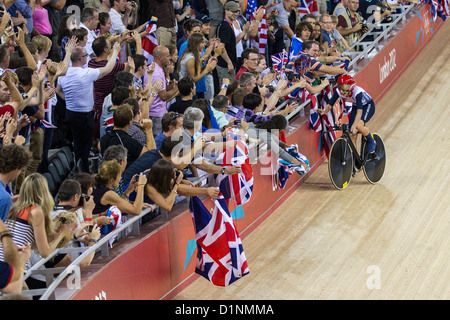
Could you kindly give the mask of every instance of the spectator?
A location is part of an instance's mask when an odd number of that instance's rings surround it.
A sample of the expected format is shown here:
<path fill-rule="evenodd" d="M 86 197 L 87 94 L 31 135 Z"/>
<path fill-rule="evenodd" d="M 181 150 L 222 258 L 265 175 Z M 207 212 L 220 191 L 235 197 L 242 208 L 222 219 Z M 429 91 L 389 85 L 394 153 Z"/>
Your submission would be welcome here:
<path fill-rule="evenodd" d="M 301 47 L 303 42 L 309 40 L 311 36 L 313 33 L 313 29 L 312 25 L 308 22 L 304 21 L 301 21 L 295 28 L 295 36 L 292 37 L 291 46 L 289 52 L 289 59 L 291 59 L 295 56 L 299 54 L 301 51 Z"/>
<path fill-rule="evenodd" d="M 196 86 L 194 81 L 190 76 L 182 77 L 178 83 L 178 89 L 181 97 L 178 97 L 176 102 L 175 102 L 169 107 L 169 111 L 176 112 L 180 114 L 183 114 L 187 108 L 191 106 L 194 98 Z"/>
<path fill-rule="evenodd" d="M 29 242 L 32 248 L 36 248 L 40 255 L 45 258 L 53 252 L 60 241 L 68 235 L 73 233 L 71 227 L 65 227 L 57 232 L 53 229 L 50 214 L 54 205 L 54 201 L 49 191 L 45 177 L 38 173 L 34 173 L 25 178 L 21 187 L 19 195 L 16 201 L 11 208 L 10 212 L 6 220 L 5 225 L 10 229 L 13 236 L 13 240 L 19 248 Z M 4 260 L 4 253 L 3 248 L 0 248 L 0 260 Z"/>
<path fill-rule="evenodd" d="M 153 135 L 155 136 L 161 132 L 161 121 L 162 117 L 167 111 L 167 102 L 172 100 L 174 98 L 179 94 L 178 87 L 174 86 L 171 90 L 167 91 L 166 79 L 164 69 L 170 62 L 170 55 L 169 51 L 166 47 L 162 46 L 158 46 L 153 50 L 154 62 L 154 71 L 152 75 L 151 81 L 153 84 L 157 81 L 163 82 L 163 86 L 156 96 L 149 108 L 149 116 L 153 123 Z"/>
<path fill-rule="evenodd" d="M 362 18 L 358 11 L 359 5 L 359 0 L 348 0 L 347 10 L 343 11 L 338 17 L 337 29 L 346 41 L 349 47 L 359 40 L 363 32 L 367 31 L 363 26 L 362 22 Z M 352 48 L 354 52 L 357 48 Z"/>
<path fill-rule="evenodd" d="M 217 95 L 214 99 L 212 103 L 212 108 L 213 114 L 216 120 L 221 131 L 225 131 L 228 128 L 234 127 L 234 122 L 235 118 L 233 118 L 229 120 L 226 118 L 226 112 L 228 111 L 229 105 L 229 101 L 225 95 Z"/>
<path fill-rule="evenodd" d="M 322 29 L 322 44 L 326 50 L 329 56 L 333 54 L 340 56 L 343 51 L 350 49 L 346 41 L 340 34 L 335 27 L 335 23 L 337 23 L 337 16 L 335 22 L 330 15 L 326 14 L 322 14 L 320 18 L 319 23 Z M 341 50 L 337 51 L 338 44 L 340 44 Z"/>
<path fill-rule="evenodd" d="M 146 151 L 156 148 L 153 135 L 151 134 L 152 124 L 151 120 L 147 119 L 141 119 L 141 125 L 147 136 L 147 146 L 144 146 L 130 136 L 127 132 L 132 123 L 133 117 L 133 113 L 131 107 L 126 104 L 121 104 L 114 112 L 113 118 L 114 120 L 114 126 L 112 130 L 104 135 L 100 140 L 100 152 L 103 153 L 109 146 L 121 144 L 128 150 L 127 166 L 129 166 Z"/>
<path fill-rule="evenodd" d="M 94 136 L 96 139 L 100 137 L 100 121 L 102 114 L 102 108 L 105 97 L 111 93 L 114 87 L 114 78 L 116 74 L 122 71 L 133 73 L 134 71 L 134 62 L 130 57 L 127 63 L 115 62 L 111 71 L 103 77 L 94 82 L 94 107 L 95 129 L 95 134 Z M 92 48 L 96 58 L 89 61 L 88 66 L 91 68 L 96 69 L 104 67 L 108 64 L 108 58 L 112 51 L 110 41 L 105 37 L 101 36 L 101 37 L 96 38 L 92 44 Z"/>
<path fill-rule="evenodd" d="M 42 0 L 38 0 L 35 2 L 35 6 L 33 14 L 33 23 L 34 27 L 33 34 L 36 35 L 43 35 L 47 36 L 51 39 L 53 31 L 52 32 L 52 27 L 50 23 L 47 9 L 43 7 L 42 2 Z"/>
<path fill-rule="evenodd" d="M 239 80 L 240 75 L 244 72 L 255 71 L 257 68 L 259 60 L 259 53 L 257 49 L 253 48 L 246 48 L 242 53 L 242 59 L 243 63 L 236 75 L 236 80 Z"/>
<path fill-rule="evenodd" d="M 76 161 L 82 160 L 83 171 L 88 172 L 89 168 L 89 163 L 88 158 L 92 146 L 94 135 L 94 117 L 93 113 L 94 99 L 93 85 L 95 81 L 110 73 L 114 67 L 116 58 L 120 48 L 119 44 L 115 43 L 110 59 L 104 67 L 96 69 L 90 68 L 82 68 L 86 64 L 87 54 L 83 47 L 76 47 L 71 55 L 72 66 L 68 70 L 65 76 L 58 78 L 58 82 L 57 91 L 61 98 L 65 100 L 66 104 L 66 119 L 73 136 L 74 152 Z M 80 88 L 84 88 L 85 95 L 80 96 L 79 93 Z"/>
<path fill-rule="evenodd" d="M 189 38 L 192 34 L 197 33 L 201 34 L 202 32 L 201 27 L 202 29 L 202 22 L 196 19 L 188 19 L 183 25 L 183 32 L 184 34 L 182 38 L 177 42 L 177 47 L 176 45 L 180 58 L 183 53 L 187 45 L 188 41 Z"/>
<path fill-rule="evenodd" d="M 94 41 L 97 37 L 95 30 L 99 23 L 99 14 L 97 10 L 93 8 L 88 8 L 83 9 L 81 13 L 80 27 L 86 29 L 88 33 L 87 36 L 87 41 L 84 47 L 85 50 L 88 55 L 88 63 L 92 59 L 96 57 L 92 46 Z"/>
<path fill-rule="evenodd" d="M 0 220 L 5 221 L 8 214 L 13 203 L 13 195 L 9 186 L 9 183 L 16 179 L 23 169 L 27 167 L 30 158 L 28 153 L 24 147 L 13 144 L 3 146 L 0 150 Z"/>
<path fill-rule="evenodd" d="M 162 119 L 162 130 L 155 138 L 156 149 L 159 150 L 161 147 L 163 142 L 166 137 L 170 137 L 174 131 L 181 128 L 183 124 L 183 118 L 181 113 L 170 111 L 164 115 Z"/>
<path fill-rule="evenodd" d="M 73 35 L 73 30 L 77 27 L 76 22 L 74 23 L 70 22 L 72 21 L 77 21 L 71 16 L 73 15 L 66 15 L 61 18 L 59 26 L 57 29 L 58 30 L 57 37 L 57 43 L 59 46 L 59 52 L 58 59 L 60 60 L 64 60 L 66 55 L 65 48 L 66 44 L 70 39 Z M 51 56 L 52 60 L 58 61 L 52 57 Z M 68 19 L 70 18 L 71 20 Z"/>
<path fill-rule="evenodd" d="M 143 208 L 147 206 L 143 203 L 144 195 L 144 188 L 147 182 L 147 177 L 141 173 L 138 177 L 136 181 L 133 181 L 133 185 L 136 191 L 136 197 L 133 203 L 130 203 L 127 199 L 123 198 L 113 191 L 113 187 L 118 187 L 119 183 L 121 179 L 122 171 L 120 164 L 115 160 L 103 161 L 100 167 L 98 173 L 94 175 L 94 187 L 93 194 L 95 205 L 93 212 L 94 217 L 101 216 L 105 214 L 111 206 L 115 206 L 123 213 L 137 215 L 141 213 Z"/>
<path fill-rule="evenodd" d="M 136 90 L 136 93 L 139 89 L 143 90 L 143 79 L 146 73 L 148 68 L 146 58 L 141 54 L 137 54 L 133 56 L 134 64 L 134 72 L 133 85 Z"/>
<path fill-rule="evenodd" d="M 278 27 L 282 28 L 285 33 L 289 38 L 290 40 L 294 35 L 294 33 L 289 24 L 288 15 L 292 10 L 296 9 L 297 5 L 297 1 L 295 0 L 282 0 L 281 2 L 274 5 L 273 6 L 274 0 L 270 0 L 269 3 L 273 5 L 270 9 L 268 9 L 269 12 L 273 10 L 277 10 L 278 12 L 277 19 Z"/>
<path fill-rule="evenodd" d="M 217 36 L 221 42 L 225 44 L 225 48 L 227 55 L 226 57 L 220 56 L 217 63 L 217 68 L 219 83 L 222 83 L 222 78 L 227 78 L 231 79 L 235 78 L 238 64 L 236 48 L 236 38 L 232 24 L 238 15 L 239 13 L 239 7 L 237 3 L 233 1 L 230 1 L 224 4 L 224 19 L 220 23 L 217 28 Z M 213 28 L 211 26 L 211 31 Z"/>
<path fill-rule="evenodd" d="M 212 20 L 211 22 L 211 26 L 209 35 L 209 39 L 211 39 L 215 37 L 219 25 L 220 25 L 224 18 L 224 4 L 228 1 L 226 0 L 205 0 L 209 16 Z"/>
<path fill-rule="evenodd" d="M 37 57 L 38 62 L 36 62 L 40 65 L 45 59 L 47 59 L 52 46 L 52 44 L 51 40 L 47 37 L 43 35 L 38 35 L 34 37 L 33 37 L 31 41 L 36 44 L 37 48 L 38 58 Z"/>
<path fill-rule="evenodd" d="M 141 128 L 140 120 L 145 118 L 141 118 L 141 112 L 139 102 L 134 98 L 128 98 L 122 103 L 127 104 L 132 108 L 133 115 L 132 124 L 128 129 L 128 134 L 134 139 L 144 146 L 147 146 L 147 140 L 146 133 L 144 132 L 142 126 Z"/>
<path fill-rule="evenodd" d="M 53 61 L 58 62 L 64 59 L 64 57 L 60 57 L 59 52 L 60 47 L 57 45 L 61 45 L 58 39 L 58 33 L 62 17 L 61 13 L 66 5 L 66 0 L 52 0 L 44 6 L 48 13 L 49 20 L 52 28 L 52 34 L 51 38 L 52 42 L 52 48 L 50 53 L 50 57 Z M 61 46 L 64 48 L 64 45 Z"/>
<path fill-rule="evenodd" d="M 24 0 L 17 0 L 7 9 L 10 14 L 12 18 L 18 18 L 22 17 L 26 19 L 26 23 L 27 35 L 31 35 L 33 31 L 33 12 L 35 8 L 35 0 L 31 0 L 28 2 Z"/>
<path fill-rule="evenodd" d="M 25 264 L 29 260 L 31 253 L 30 243 L 26 243 L 19 248 L 13 241 L 11 233 L 0 219 L 0 242 L 3 254 L 3 259 L 0 260 L 0 293 L 5 294 L 19 294 L 22 292 L 23 284 L 23 279 Z"/>
<path fill-rule="evenodd" d="M 100 139 L 106 134 L 104 133 L 111 131 L 114 126 L 114 117 L 113 119 L 114 112 L 126 99 L 130 98 L 131 91 L 128 87 L 122 86 L 116 86 L 112 91 L 111 96 L 112 106 L 106 109 L 102 114 L 102 118 L 100 130 Z"/>
<path fill-rule="evenodd" d="M 176 18 L 172 0 L 149 0 L 148 5 L 152 8 L 153 16 L 157 18 L 157 26 L 156 35 L 159 46 L 176 45 L 177 41 L 177 36 L 175 28 Z"/>

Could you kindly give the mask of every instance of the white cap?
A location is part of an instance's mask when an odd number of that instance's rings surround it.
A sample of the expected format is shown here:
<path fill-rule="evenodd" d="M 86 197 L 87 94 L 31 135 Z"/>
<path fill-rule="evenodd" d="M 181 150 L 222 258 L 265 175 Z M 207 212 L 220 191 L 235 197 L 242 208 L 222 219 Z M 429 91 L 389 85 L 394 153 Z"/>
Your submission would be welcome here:
<path fill-rule="evenodd" d="M 387 0 L 387 3 L 390 5 L 397 5 L 398 4 L 398 0 Z"/>

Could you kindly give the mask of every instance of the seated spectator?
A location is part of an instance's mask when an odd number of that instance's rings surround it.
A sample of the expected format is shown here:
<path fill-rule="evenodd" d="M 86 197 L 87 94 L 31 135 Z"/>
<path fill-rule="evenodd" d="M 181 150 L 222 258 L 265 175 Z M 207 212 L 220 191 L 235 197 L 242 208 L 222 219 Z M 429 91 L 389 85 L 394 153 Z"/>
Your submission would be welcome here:
<path fill-rule="evenodd" d="M 92 229 L 89 233 L 88 229 L 89 225 L 84 226 L 83 228 L 70 234 L 63 238 L 57 246 L 57 248 L 70 248 L 74 242 L 73 238 L 78 238 L 85 237 L 86 239 L 87 246 L 94 246 L 100 238 L 100 227 L 94 224 Z M 75 228 L 77 224 L 77 217 L 74 212 L 66 211 L 61 211 L 52 220 L 56 233 L 63 228 Z M 73 262 L 71 254 L 63 253 L 58 253 L 47 262 L 40 269 L 50 268 L 67 267 Z M 27 278 L 26 283 L 30 290 L 47 288 L 46 276 L 39 274 L 33 274 Z M 80 262 L 79 267 L 82 268 L 89 266 L 94 258 L 96 252 L 94 250 Z M 29 260 L 29 261 L 32 266 L 38 263 L 43 257 L 33 251 Z M 33 299 L 37 300 L 41 296 L 34 296 Z"/>
<path fill-rule="evenodd" d="M 133 117 L 134 116 L 130 106 L 126 104 L 121 104 L 114 112 L 113 118 L 114 122 L 114 126 L 112 130 L 104 135 L 100 140 L 99 144 L 100 146 L 100 152 L 104 151 L 110 146 L 120 144 L 124 146 L 128 151 L 127 167 L 130 165 L 146 151 L 156 148 L 151 130 L 152 130 L 152 122 L 148 119 L 141 119 L 141 125 L 147 136 L 147 146 L 143 146 L 137 141 L 130 136 L 127 132 L 132 123 Z"/>
<path fill-rule="evenodd" d="M 0 220 L 4 222 L 13 204 L 13 197 L 16 198 L 10 190 L 9 183 L 16 179 L 24 168 L 28 165 L 30 157 L 28 153 L 24 147 L 13 144 L 3 146 L 0 150 Z"/>
<path fill-rule="evenodd" d="M 170 137 L 174 131 L 181 128 L 183 124 L 183 119 L 182 114 L 177 113 L 172 111 L 170 111 L 164 115 L 161 122 L 162 126 L 162 132 L 158 134 L 155 138 L 156 149 L 159 150 L 161 147 L 163 142 L 166 137 Z"/>
<path fill-rule="evenodd" d="M 144 188 L 147 182 L 147 179 L 145 175 L 141 173 L 136 180 L 131 182 L 136 190 L 136 196 L 133 203 L 131 203 L 126 199 L 118 195 L 113 189 L 118 187 L 121 179 L 122 173 L 121 165 L 115 160 L 103 161 L 100 167 L 98 173 L 94 175 L 94 185 L 93 196 L 95 204 L 95 207 L 93 211 L 93 217 L 101 216 L 105 215 L 108 210 L 111 206 L 115 206 L 123 213 L 136 215 L 140 214 L 145 206 L 143 201 L 144 197 Z"/>
<path fill-rule="evenodd" d="M 185 76 L 180 79 L 178 83 L 178 88 L 180 95 L 174 103 L 169 106 L 169 111 L 176 112 L 180 114 L 183 114 L 187 108 L 191 106 L 195 95 L 196 88 L 193 79 L 188 76 Z"/>
<path fill-rule="evenodd" d="M 0 246 L 3 250 L 3 259 L 0 260 L 0 294 L 21 294 L 23 286 L 23 278 L 25 266 L 31 255 L 31 247 L 29 243 L 25 243 L 23 246 L 19 247 L 13 241 L 11 232 L 4 224 L 0 219 Z"/>
<path fill-rule="evenodd" d="M 51 212 L 54 206 L 54 201 L 52 196 L 49 191 L 47 182 L 44 176 L 38 173 L 33 173 L 25 178 L 20 189 L 19 196 L 13 205 L 5 222 L 5 224 L 11 231 L 13 237 L 13 241 L 20 247 L 28 243 L 39 252 L 40 255 L 45 258 L 53 252 L 62 239 L 73 233 L 72 227 L 67 226 L 55 232 L 51 220 Z M 0 260 L 4 261 L 4 249 L 0 246 Z M 28 264 L 25 269 L 29 268 Z"/>

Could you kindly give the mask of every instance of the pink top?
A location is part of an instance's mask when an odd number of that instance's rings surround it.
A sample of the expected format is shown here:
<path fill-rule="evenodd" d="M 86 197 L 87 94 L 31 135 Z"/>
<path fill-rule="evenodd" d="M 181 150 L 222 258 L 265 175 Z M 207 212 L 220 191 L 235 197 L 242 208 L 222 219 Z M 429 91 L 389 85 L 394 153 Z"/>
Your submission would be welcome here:
<path fill-rule="evenodd" d="M 52 33 L 52 29 L 48 16 L 48 11 L 44 8 L 36 6 L 33 15 L 33 24 L 40 34 L 45 35 L 51 35 Z"/>

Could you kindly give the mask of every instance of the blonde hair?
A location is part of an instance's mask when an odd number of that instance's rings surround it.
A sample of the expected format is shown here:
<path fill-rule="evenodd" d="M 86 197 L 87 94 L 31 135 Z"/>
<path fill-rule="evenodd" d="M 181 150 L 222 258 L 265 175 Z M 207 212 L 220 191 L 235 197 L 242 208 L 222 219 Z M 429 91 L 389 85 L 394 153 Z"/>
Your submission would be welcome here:
<path fill-rule="evenodd" d="M 41 173 L 33 173 L 26 177 L 23 182 L 20 189 L 19 195 L 16 201 L 12 206 L 7 219 L 17 220 L 19 214 L 23 209 L 28 209 L 32 206 L 39 207 L 44 213 L 45 231 L 48 238 L 54 235 L 54 229 L 50 214 L 54 207 L 54 200 L 49 190 L 46 178 Z"/>
<path fill-rule="evenodd" d="M 47 37 L 42 35 L 37 35 L 32 38 L 31 41 L 36 44 L 38 52 L 40 52 L 44 50 L 48 50 L 50 49 L 52 45 L 52 41 Z"/>
<path fill-rule="evenodd" d="M 77 224 L 77 218 L 75 212 L 63 211 L 53 218 L 53 222 L 55 230 L 58 231 L 59 228 L 64 225 L 69 224 Z M 58 243 L 57 248 L 63 248 L 67 246 L 73 239 L 73 236 L 74 235 L 70 234 L 65 237 Z"/>

